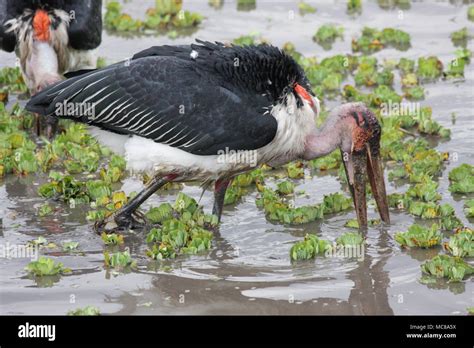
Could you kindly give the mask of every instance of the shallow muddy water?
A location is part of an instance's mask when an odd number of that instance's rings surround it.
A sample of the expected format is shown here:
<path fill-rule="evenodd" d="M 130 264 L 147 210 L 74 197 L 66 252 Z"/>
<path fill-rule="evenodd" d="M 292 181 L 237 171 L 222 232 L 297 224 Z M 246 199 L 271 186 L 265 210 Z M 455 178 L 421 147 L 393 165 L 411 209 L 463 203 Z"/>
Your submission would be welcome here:
<path fill-rule="evenodd" d="M 363 260 L 338 258 L 317 258 L 313 261 L 290 264 L 289 250 L 293 242 L 300 239 L 308 232 L 332 241 L 348 230 L 343 223 L 356 216 L 353 211 L 327 217 L 320 222 L 294 227 L 270 223 L 255 205 L 256 192 L 247 195 L 242 202 L 225 208 L 222 225 L 211 252 L 204 256 L 181 257 L 158 265 L 145 258 L 145 233 L 126 234 L 126 243 L 139 265 L 138 270 L 118 275 L 112 274 L 103 268 L 103 243 L 85 218 L 86 208 L 71 209 L 64 204 L 62 211 L 50 217 L 38 218 L 34 211 L 44 201 L 37 193 L 38 185 L 45 180 L 46 175 L 18 178 L 10 175 L 0 181 L 0 215 L 3 219 L 3 227 L 0 231 L 0 243 L 22 244 L 41 235 L 58 245 L 67 240 L 77 241 L 83 254 L 73 256 L 59 253 L 51 255 L 73 270 L 73 274 L 56 279 L 50 288 L 28 278 L 23 270 L 29 259 L 0 259 L 0 314 L 65 314 L 68 310 L 91 305 L 98 306 L 103 314 L 415 314 L 466 314 L 466 308 L 474 305 L 474 284 L 472 278 L 459 284 L 438 283 L 428 286 L 420 283 L 420 264 L 438 253 L 440 249 L 403 251 L 393 239 L 394 233 L 406 230 L 415 220 L 411 215 L 391 211 L 391 226 L 369 228 Z M 249 12 L 239 11 L 235 2 L 225 0 L 222 8 L 217 10 L 209 6 L 206 1 L 184 1 L 184 8 L 204 14 L 206 18 L 193 35 L 172 40 L 164 35 L 127 38 L 105 33 L 98 53 L 110 63 L 129 57 L 139 50 L 158 44 L 191 42 L 195 37 L 208 40 L 227 41 L 256 30 L 277 46 L 291 40 L 299 52 L 319 57 L 350 52 L 351 37 L 359 34 L 363 26 L 400 28 L 410 34 L 412 46 L 406 53 L 389 48 L 374 54 L 378 59 L 437 55 L 444 63 L 453 58 L 455 49 L 448 34 L 465 26 L 472 27 L 466 16 L 467 6 L 460 1 L 416 1 L 400 18 L 398 10 L 383 10 L 373 1 L 364 1 L 362 15 L 354 19 L 345 14 L 345 1 L 320 1 L 315 4 L 318 12 L 300 17 L 295 1 L 257 1 L 257 8 Z M 463 213 L 463 197 L 448 192 L 448 171 L 461 163 L 474 164 L 474 75 L 472 62 L 466 69 L 466 79 L 460 82 L 444 81 L 426 85 L 426 99 L 420 104 L 432 106 L 434 119 L 452 131 L 451 140 L 437 144 L 437 150 L 457 153 L 459 162 L 450 162 L 439 179 L 442 202 L 454 205 L 457 214 L 467 226 L 472 226 Z M 308 171 L 306 178 L 295 182 L 298 190 L 305 190 L 307 195 L 296 199 L 296 205 L 322 201 L 323 194 L 341 191 L 342 187 L 335 175 L 312 175 Z M 310 39 L 317 28 L 327 22 L 345 26 L 344 41 L 336 41 L 331 51 L 325 51 Z M 137 18 L 155 2 L 134 0 L 125 3 L 125 10 Z M 175 200 L 176 191 L 155 194 L 144 207 Z M 198 185 L 185 185 L 184 192 L 198 199 L 202 191 Z M 0 66 L 14 66 L 14 55 L 1 52 Z M 137 179 L 127 178 L 123 184 L 126 191 L 136 190 L 141 184 Z M 209 212 L 212 202 L 211 192 L 206 192 L 200 202 Z M 388 183 L 389 193 L 406 189 Z M 374 219 L 377 213 L 370 207 L 369 216 Z M 451 113 L 456 113 L 455 125 L 451 119 Z M 334 107 L 339 101 L 331 101 L 327 104 Z"/>

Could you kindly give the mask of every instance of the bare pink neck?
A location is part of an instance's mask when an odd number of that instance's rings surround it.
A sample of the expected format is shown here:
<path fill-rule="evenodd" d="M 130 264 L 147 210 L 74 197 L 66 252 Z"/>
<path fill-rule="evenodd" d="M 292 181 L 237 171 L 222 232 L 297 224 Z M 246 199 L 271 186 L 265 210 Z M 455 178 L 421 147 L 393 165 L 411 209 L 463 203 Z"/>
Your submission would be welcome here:
<path fill-rule="evenodd" d="M 339 147 L 340 147 L 343 141 L 343 128 L 339 118 L 337 117 L 331 117 L 319 128 L 315 128 L 306 138 L 305 151 L 302 159 L 309 160 L 325 156 L 325 155 L 329 154 Z"/>

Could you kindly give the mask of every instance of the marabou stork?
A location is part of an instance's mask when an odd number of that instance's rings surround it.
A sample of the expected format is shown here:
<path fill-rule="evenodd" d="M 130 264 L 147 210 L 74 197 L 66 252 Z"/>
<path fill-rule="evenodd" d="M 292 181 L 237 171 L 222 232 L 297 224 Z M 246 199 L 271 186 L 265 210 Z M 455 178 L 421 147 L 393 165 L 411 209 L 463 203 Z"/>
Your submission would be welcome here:
<path fill-rule="evenodd" d="M 47 88 L 31 98 L 26 108 L 39 114 L 71 119 L 90 125 L 92 133 L 99 141 L 125 156 L 128 170 L 151 173 L 153 177 L 145 189 L 100 226 L 112 223 L 124 228 L 138 224 L 134 210 L 160 187 L 169 182 L 196 181 L 215 181 L 213 213 L 221 217 L 225 192 L 232 177 L 264 163 L 275 167 L 296 159 L 308 160 L 327 155 L 339 147 L 343 153 L 345 167 L 360 227 L 367 226 L 367 215 L 365 190 L 367 173 L 382 221 L 389 222 L 389 214 L 379 148 L 381 129 L 373 113 L 363 103 L 347 103 L 333 110 L 324 125 L 318 130 L 315 123 L 320 107 L 300 66 L 289 56 L 276 47 L 265 45 L 238 47 L 197 40 L 197 44 L 186 46 L 155 46 L 136 54 L 129 60 L 69 79 Z M 218 154 L 224 151 L 253 151 L 257 157 L 256 163 L 223 160 Z M 87 114 L 65 114 L 58 112 L 57 106 L 64 103 L 79 105 L 89 103 L 94 112 Z"/>
<path fill-rule="evenodd" d="M 0 0 L 0 48 L 9 52 L 15 50 L 24 79 L 29 91 L 32 95 L 53 84 L 62 80 L 64 74 L 80 70 L 95 69 L 97 57 L 94 50 L 101 42 L 102 25 L 100 0 Z M 57 122 L 57 118 L 46 118 L 48 136 L 53 133 Z M 37 130 L 39 134 L 39 120 L 37 120 Z"/>

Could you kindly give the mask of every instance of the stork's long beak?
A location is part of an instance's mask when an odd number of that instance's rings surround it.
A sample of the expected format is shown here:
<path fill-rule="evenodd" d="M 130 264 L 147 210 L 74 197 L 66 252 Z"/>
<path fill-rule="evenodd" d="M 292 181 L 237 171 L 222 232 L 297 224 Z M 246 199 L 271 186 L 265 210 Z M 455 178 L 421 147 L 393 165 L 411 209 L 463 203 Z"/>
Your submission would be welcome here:
<path fill-rule="evenodd" d="M 343 161 L 357 216 L 359 228 L 367 228 L 366 185 L 368 176 L 374 198 L 375 198 L 378 210 L 382 220 L 386 223 L 390 223 L 388 206 L 382 166 L 379 150 L 378 138 L 376 143 L 372 142 L 367 142 L 366 147 L 359 151 L 354 151 L 350 154 L 342 153 Z"/>

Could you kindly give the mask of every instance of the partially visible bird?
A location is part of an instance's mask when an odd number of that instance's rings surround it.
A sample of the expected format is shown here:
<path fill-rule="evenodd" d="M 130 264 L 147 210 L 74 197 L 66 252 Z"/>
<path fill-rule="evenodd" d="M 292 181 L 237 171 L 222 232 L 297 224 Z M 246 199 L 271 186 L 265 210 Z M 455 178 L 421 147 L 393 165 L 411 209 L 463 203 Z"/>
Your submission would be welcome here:
<path fill-rule="evenodd" d="M 333 110 L 322 128 L 316 129 L 315 120 L 320 110 L 319 101 L 314 95 L 301 67 L 289 56 L 276 47 L 265 45 L 239 47 L 199 41 L 188 46 L 155 46 L 138 53 L 129 60 L 66 80 L 47 88 L 31 98 L 26 107 L 30 111 L 61 118 L 67 118 L 90 125 L 92 134 L 115 151 L 125 155 L 129 169 L 136 172 L 146 172 L 154 176 L 148 186 L 128 203 L 100 225 L 105 229 L 112 224 L 125 228 L 139 224 L 134 214 L 137 208 L 160 187 L 169 182 L 196 181 L 215 181 L 215 199 L 213 211 L 220 219 L 226 190 L 233 177 L 264 163 L 277 166 L 296 159 L 311 159 L 327 155 L 339 147 L 343 152 L 344 163 L 360 226 L 367 226 L 367 214 L 365 192 L 367 171 L 382 220 L 390 222 L 379 149 L 381 129 L 373 113 L 362 103 L 347 103 Z M 88 113 L 63 113 L 57 108 L 65 103 L 74 105 L 69 110 L 88 110 Z M 245 152 L 248 156 L 236 156 L 245 160 L 234 161 L 230 155 Z M 246 161 L 254 156 L 257 161 Z"/>
<path fill-rule="evenodd" d="M 101 15 L 101 1 L 93 1 L 33 0 L 0 0 L 0 47 L 7 51 L 15 50 L 24 79 L 31 95 L 37 93 L 50 85 L 62 80 L 65 73 L 79 70 L 95 68 L 97 59 L 94 49 L 100 44 L 102 28 Z M 52 132 L 56 122 L 55 118 L 49 118 L 48 127 L 48 132 Z"/>

